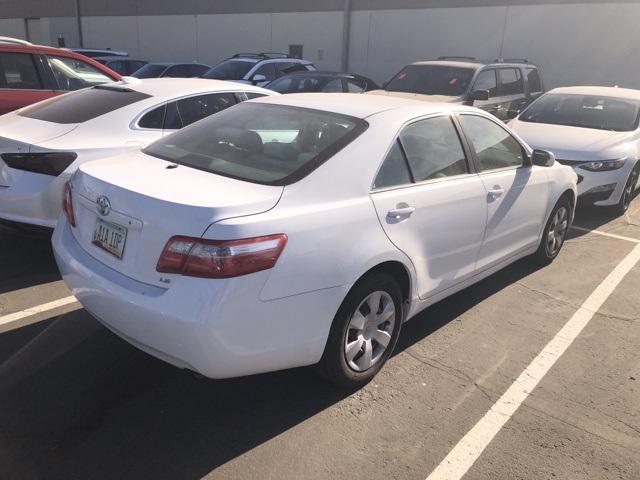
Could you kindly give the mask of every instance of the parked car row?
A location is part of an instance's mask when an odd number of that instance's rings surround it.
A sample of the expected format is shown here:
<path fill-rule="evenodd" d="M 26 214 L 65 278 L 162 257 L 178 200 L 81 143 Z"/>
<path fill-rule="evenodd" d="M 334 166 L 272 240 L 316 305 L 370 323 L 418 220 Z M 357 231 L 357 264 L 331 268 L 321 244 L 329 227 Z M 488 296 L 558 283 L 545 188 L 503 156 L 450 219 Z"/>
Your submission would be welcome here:
<path fill-rule="evenodd" d="M 0 220 L 55 228 L 52 239 L 55 257 L 66 283 L 89 313 L 122 338 L 164 361 L 217 379 L 310 365 L 336 384 L 357 388 L 372 379 L 392 353 L 404 322 L 430 305 L 527 256 L 544 265 L 554 260 L 561 250 L 580 199 L 615 205 L 623 212 L 638 190 L 640 92 L 614 88 L 559 88 L 543 95 L 540 74 L 529 62 L 510 60 L 491 62 L 446 58 L 407 66 L 380 90 L 361 76 L 317 71 L 312 65 L 275 54 L 239 54 L 221 63 L 216 73 L 240 78 L 126 79 L 98 84 L 25 107 L 0 117 Z M 272 90 L 251 84 L 275 85 Z"/>

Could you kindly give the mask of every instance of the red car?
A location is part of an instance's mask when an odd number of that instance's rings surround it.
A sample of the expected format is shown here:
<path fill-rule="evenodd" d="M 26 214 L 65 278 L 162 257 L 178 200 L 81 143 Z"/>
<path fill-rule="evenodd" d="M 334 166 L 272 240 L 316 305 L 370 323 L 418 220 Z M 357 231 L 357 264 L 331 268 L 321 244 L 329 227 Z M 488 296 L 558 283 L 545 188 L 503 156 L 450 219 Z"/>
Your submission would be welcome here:
<path fill-rule="evenodd" d="M 0 41 L 0 115 L 30 104 L 70 91 L 99 84 L 120 80 L 121 76 L 98 62 L 79 54 L 67 50 L 31 44 L 16 40 L 11 42 Z"/>

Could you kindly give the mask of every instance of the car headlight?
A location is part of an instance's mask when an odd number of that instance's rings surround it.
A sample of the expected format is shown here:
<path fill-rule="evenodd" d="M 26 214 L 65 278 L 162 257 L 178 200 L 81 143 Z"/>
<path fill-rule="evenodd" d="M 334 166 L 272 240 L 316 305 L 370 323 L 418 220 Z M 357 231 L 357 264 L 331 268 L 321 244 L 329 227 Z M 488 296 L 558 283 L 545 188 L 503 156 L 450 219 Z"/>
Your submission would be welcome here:
<path fill-rule="evenodd" d="M 610 171 L 622 168 L 625 164 L 626 158 L 614 160 L 608 160 L 588 162 L 580 165 L 579 168 L 589 171 L 594 172 Z"/>

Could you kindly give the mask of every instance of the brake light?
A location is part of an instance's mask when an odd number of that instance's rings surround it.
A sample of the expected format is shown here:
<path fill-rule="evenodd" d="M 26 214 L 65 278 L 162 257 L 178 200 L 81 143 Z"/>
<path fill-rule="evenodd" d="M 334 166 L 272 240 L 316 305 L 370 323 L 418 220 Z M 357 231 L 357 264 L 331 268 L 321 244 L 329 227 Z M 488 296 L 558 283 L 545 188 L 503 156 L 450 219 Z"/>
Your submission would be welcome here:
<path fill-rule="evenodd" d="M 237 240 L 211 240 L 181 236 L 174 236 L 167 243 L 158 261 L 156 271 L 163 273 L 173 273 L 204 278 L 229 278 L 253 273 L 274 267 L 287 242 L 287 237 L 284 233 Z"/>
<path fill-rule="evenodd" d="M 72 197 L 72 189 L 71 184 L 68 180 L 65 184 L 64 194 L 62 204 L 63 210 L 69 223 L 72 227 L 76 227 L 76 221 Z"/>
<path fill-rule="evenodd" d="M 0 155 L 2 159 L 10 168 L 53 176 L 59 176 L 77 157 L 76 152 L 35 152 L 33 153 L 4 153 Z"/>

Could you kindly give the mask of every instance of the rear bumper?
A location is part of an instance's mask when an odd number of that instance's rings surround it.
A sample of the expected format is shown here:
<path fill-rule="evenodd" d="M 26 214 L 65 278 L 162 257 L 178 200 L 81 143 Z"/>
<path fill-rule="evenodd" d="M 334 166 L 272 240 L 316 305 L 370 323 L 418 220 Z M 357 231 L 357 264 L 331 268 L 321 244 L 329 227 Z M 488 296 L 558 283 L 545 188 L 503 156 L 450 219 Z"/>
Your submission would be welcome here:
<path fill-rule="evenodd" d="M 166 289 L 142 283 L 125 276 L 96 260 L 84 251 L 74 238 L 66 219 L 60 218 L 52 239 L 56 259 L 64 280 L 83 306 L 98 320 L 124 339 L 150 354 L 181 368 L 188 368 L 211 378 L 233 377 L 314 364 L 321 358 L 334 315 L 350 286 L 330 288 L 265 302 L 259 300 L 259 294 L 269 275 L 268 271 L 226 280 L 215 280 L 179 277 Z"/>

